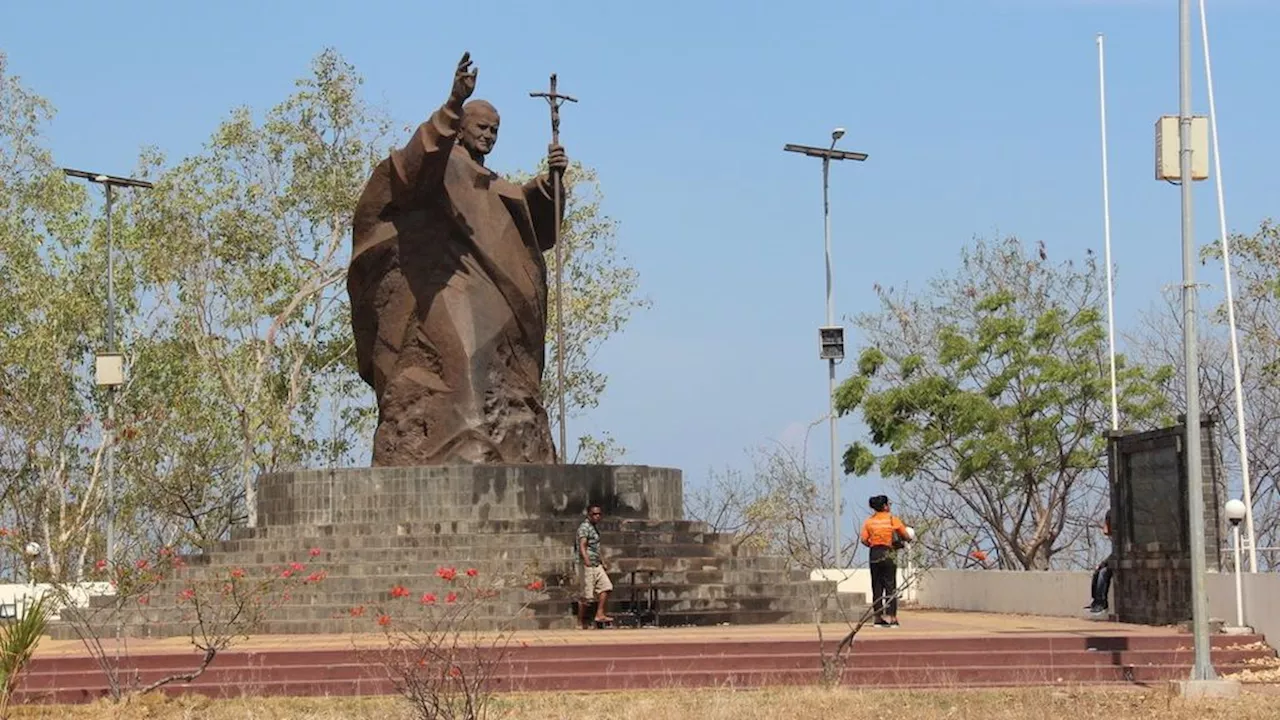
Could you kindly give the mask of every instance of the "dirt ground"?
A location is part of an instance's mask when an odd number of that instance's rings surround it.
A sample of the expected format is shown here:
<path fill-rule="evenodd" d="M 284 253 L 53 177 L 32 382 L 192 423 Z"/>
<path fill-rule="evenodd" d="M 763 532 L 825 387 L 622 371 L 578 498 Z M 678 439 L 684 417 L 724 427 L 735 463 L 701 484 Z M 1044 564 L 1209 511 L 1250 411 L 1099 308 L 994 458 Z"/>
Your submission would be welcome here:
<path fill-rule="evenodd" d="M 488 715 L 491 720 L 531 720 L 605 718 L 612 720 L 652 720 L 656 718 L 695 718 L 711 720 L 745 720 L 810 717 L 879 720 L 889 717 L 905 720 L 1020 720 L 1025 718 L 1205 720 L 1240 720 L 1280 718 L 1280 688 L 1272 685 L 1246 685 L 1240 699 L 1185 702 L 1166 686 L 1102 690 L 1084 688 L 984 690 L 866 691 L 807 688 L 755 690 L 716 689 L 696 691 L 679 690 L 626 693 L 552 693 L 497 696 Z M 249 698 L 215 702 L 197 697 L 171 699 L 150 695 L 119 706 L 105 703 L 81 706 L 33 706 L 13 708 L 12 718 L 72 720 L 340 720 L 395 720 L 414 718 L 411 706 L 399 698 L 342 699 L 338 698 L 282 699 Z"/>

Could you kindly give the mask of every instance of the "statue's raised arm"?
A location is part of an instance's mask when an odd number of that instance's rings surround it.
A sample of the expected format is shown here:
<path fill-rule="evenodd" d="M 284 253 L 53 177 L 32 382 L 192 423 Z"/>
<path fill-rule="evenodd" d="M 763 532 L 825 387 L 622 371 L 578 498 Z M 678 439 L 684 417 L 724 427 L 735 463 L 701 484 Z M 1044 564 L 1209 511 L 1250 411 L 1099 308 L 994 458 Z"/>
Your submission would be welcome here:
<path fill-rule="evenodd" d="M 404 147 L 392 153 L 393 170 L 391 188 L 394 200 L 400 207 L 416 206 L 440 187 L 447 162 L 460 130 L 464 104 L 474 92 L 476 87 L 477 70 L 473 67 L 469 52 L 465 52 L 456 67 L 450 94 L 444 105 L 435 111 L 428 120 L 420 125 L 414 135 Z"/>

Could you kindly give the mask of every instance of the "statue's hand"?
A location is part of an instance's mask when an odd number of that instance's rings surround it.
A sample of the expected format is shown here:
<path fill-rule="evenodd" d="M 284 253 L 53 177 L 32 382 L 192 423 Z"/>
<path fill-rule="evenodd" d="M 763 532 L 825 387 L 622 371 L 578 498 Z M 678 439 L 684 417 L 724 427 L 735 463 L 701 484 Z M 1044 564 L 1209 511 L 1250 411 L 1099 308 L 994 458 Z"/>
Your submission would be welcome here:
<path fill-rule="evenodd" d="M 549 144 L 547 160 L 549 169 L 554 173 L 562 174 L 567 170 L 569 163 L 566 152 L 560 144 Z"/>
<path fill-rule="evenodd" d="M 469 52 L 465 52 L 457 66 L 450 96 L 450 104 L 459 110 L 462 104 L 473 95 L 476 84 L 477 70 L 471 67 L 472 62 L 470 58 Z"/>

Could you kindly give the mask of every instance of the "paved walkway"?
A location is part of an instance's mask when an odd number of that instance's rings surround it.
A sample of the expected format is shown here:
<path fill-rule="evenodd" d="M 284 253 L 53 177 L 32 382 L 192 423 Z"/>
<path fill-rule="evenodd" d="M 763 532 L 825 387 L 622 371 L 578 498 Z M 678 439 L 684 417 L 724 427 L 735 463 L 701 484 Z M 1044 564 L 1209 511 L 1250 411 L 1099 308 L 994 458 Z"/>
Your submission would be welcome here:
<path fill-rule="evenodd" d="M 1164 635 L 1179 632 L 1174 628 L 1144 626 L 1071 618 L 921 610 L 902 612 L 902 628 L 884 629 L 868 625 L 859 633 L 859 637 L 972 637 L 1008 635 L 1098 635 L 1121 636 Z M 807 624 L 781 625 L 728 626 L 599 630 L 529 630 L 516 633 L 519 640 L 530 645 L 744 641 L 813 640 L 818 639 L 818 627 Z M 380 633 L 347 635 L 259 635 L 234 643 L 229 652 L 315 649 L 319 650 L 374 646 L 386 641 Z M 177 637 L 161 639 L 134 639 L 127 642 L 129 655 L 194 652 L 188 638 Z M 88 654 L 79 640 L 52 640 L 45 638 L 36 650 L 35 657 L 79 656 Z M 846 624 L 824 624 L 821 635 L 827 640 L 837 640 L 849 631 Z M 104 638 L 103 643 L 110 652 L 111 644 Z"/>

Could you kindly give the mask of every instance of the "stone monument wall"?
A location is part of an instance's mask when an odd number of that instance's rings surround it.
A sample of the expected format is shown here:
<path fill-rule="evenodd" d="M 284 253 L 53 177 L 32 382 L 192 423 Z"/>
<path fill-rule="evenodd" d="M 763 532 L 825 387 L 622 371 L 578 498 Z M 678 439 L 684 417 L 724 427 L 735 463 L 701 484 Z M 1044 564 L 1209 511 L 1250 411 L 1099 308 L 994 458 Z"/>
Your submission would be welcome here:
<path fill-rule="evenodd" d="M 1156 625 L 1180 623 L 1191 617 L 1191 568 L 1187 479 L 1185 469 L 1185 424 L 1142 433 L 1111 436 L 1109 446 L 1111 472 L 1115 615 L 1120 621 Z M 1206 567 L 1211 573 L 1223 569 L 1222 539 L 1225 535 L 1222 507 L 1226 491 L 1216 438 L 1216 419 L 1208 416 L 1201 425 Z"/>
<path fill-rule="evenodd" d="M 473 522 L 583 518 L 588 504 L 601 504 L 607 517 L 664 521 L 683 519 L 683 488 L 680 470 L 643 466 L 563 465 L 453 465 L 399 468 L 390 467 L 274 473 L 260 477 L 258 499 L 259 523 L 264 526 L 321 525 Z"/>

